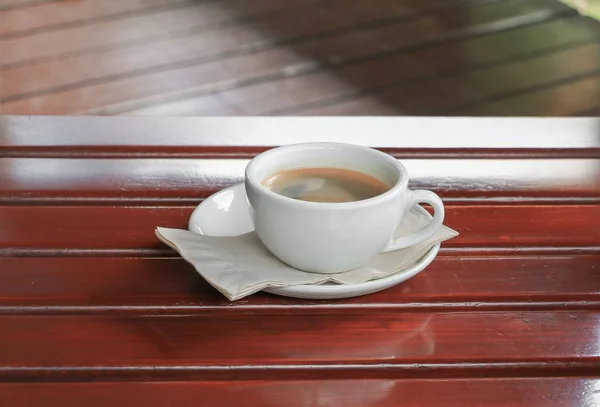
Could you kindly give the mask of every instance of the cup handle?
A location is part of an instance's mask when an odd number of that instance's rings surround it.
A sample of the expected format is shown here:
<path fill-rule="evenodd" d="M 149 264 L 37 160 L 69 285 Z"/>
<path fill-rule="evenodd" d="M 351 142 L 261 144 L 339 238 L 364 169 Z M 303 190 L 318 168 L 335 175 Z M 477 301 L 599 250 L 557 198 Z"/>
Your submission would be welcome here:
<path fill-rule="evenodd" d="M 390 240 L 383 252 L 392 251 L 402 249 L 416 245 L 426 240 L 436 233 L 443 223 L 445 215 L 444 205 L 440 197 L 432 191 L 424 190 L 417 190 L 413 191 L 409 191 L 409 196 L 407 202 L 407 210 L 409 210 L 415 205 L 419 203 L 426 203 L 431 205 L 434 210 L 433 218 L 427 226 L 420 230 L 409 235 Z"/>

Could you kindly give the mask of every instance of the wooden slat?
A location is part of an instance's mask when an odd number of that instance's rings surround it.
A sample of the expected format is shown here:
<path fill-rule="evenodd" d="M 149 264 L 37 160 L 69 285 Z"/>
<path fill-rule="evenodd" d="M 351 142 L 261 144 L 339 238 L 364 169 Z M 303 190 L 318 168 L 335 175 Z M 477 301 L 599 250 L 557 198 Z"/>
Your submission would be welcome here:
<path fill-rule="evenodd" d="M 0 26 L 0 40 L 9 37 L 25 36 L 37 32 L 55 30 L 75 25 L 83 25 L 92 23 L 99 20 L 124 18 L 133 14 L 136 15 L 149 13 L 158 9 L 175 8 L 187 0 L 130 0 L 124 1 L 107 0 L 100 2 L 79 1 L 61 2 L 43 2 L 31 7 L 14 9 L 7 11 L 0 15 L 2 22 Z M 2 6 L 0 2 L 0 11 Z"/>
<path fill-rule="evenodd" d="M 582 111 L 592 110 L 600 107 L 598 96 L 600 92 L 600 74 L 597 73 L 586 78 L 573 78 L 565 83 L 546 88 L 506 97 L 501 97 L 495 100 L 475 106 L 453 111 L 453 114 L 465 116 L 487 116 L 496 115 L 500 113 L 513 116 L 530 116 L 542 114 L 558 115 L 575 115 Z"/>
<path fill-rule="evenodd" d="M 135 46 L 123 48 L 119 47 L 107 48 L 101 52 L 91 53 L 35 64 L 31 64 L 2 71 L 2 77 L 7 83 L 3 91 L 3 99 L 23 94 L 64 89 L 68 86 L 73 87 L 82 86 L 91 81 L 100 79 L 106 82 L 114 77 L 121 78 L 154 71 L 176 68 L 186 64 L 192 65 L 211 59 L 217 59 L 222 54 L 229 56 L 236 52 L 243 54 L 275 42 L 263 33 L 256 25 L 264 25 L 268 22 L 255 22 L 251 25 L 229 24 L 222 28 L 209 31 L 191 30 L 173 38 L 155 42 L 143 43 Z M 311 34 L 332 31 L 326 21 L 316 21 L 317 26 L 311 26 Z M 278 14 L 277 18 L 288 24 L 297 20 L 297 11 Z M 47 74 L 35 81 L 18 85 L 10 82 L 18 78 L 21 83 L 25 78 L 38 77 L 42 71 Z M 298 27 L 298 31 L 289 33 L 288 38 L 306 35 L 307 27 Z M 223 5 L 212 3 L 211 8 L 222 9 Z M 69 70 L 69 75 L 62 74 L 65 70 Z M 277 9 L 275 4 L 270 6 Z M 349 24 L 354 21 L 350 18 Z"/>
<path fill-rule="evenodd" d="M 124 313 L 197 314 L 236 313 L 249 311 L 278 312 L 290 307 L 307 311 L 326 313 L 334 309 L 348 309 L 366 307 L 373 309 L 469 311 L 476 305 L 478 310 L 543 309 L 600 309 L 600 255 L 578 255 L 574 256 L 550 256 L 468 257 L 440 256 L 423 272 L 399 286 L 367 296 L 335 301 L 316 301 L 293 299 L 260 293 L 237 302 L 231 303 L 201 278 L 190 264 L 179 258 L 0 258 L 0 314 L 67 314 Z"/>
<path fill-rule="evenodd" d="M 298 45 L 294 48 L 322 63 L 328 70 L 320 70 L 312 74 L 292 77 L 284 76 L 275 81 L 264 81 L 224 92 L 218 95 L 240 109 L 244 109 L 246 114 L 270 114 L 287 111 L 297 105 L 325 98 L 360 94 L 374 87 L 386 88 L 390 83 L 405 82 L 415 78 L 414 74 L 407 78 L 402 75 L 407 57 L 418 58 L 418 52 L 412 52 L 418 47 L 427 47 L 466 37 L 504 30 L 530 24 L 528 18 L 514 17 L 529 11 L 531 20 L 551 18 L 543 14 L 544 9 L 535 7 L 541 3 L 502 2 L 488 6 L 431 16 L 388 27 L 379 28 L 334 39 L 328 43 L 318 42 Z M 126 112 L 144 115 L 194 115 L 199 113 L 197 106 L 202 107 L 205 95 L 167 103 L 162 102 L 154 107 L 143 108 Z M 435 64 L 429 64 L 418 71 L 419 76 L 434 76 L 429 71 L 435 68 Z M 364 52 L 379 60 L 365 62 Z M 409 55 L 396 55 L 404 51 L 410 51 Z M 543 6 L 552 6 L 552 3 L 544 2 Z M 399 112 L 407 115 L 411 111 Z M 393 76 L 396 70 L 400 75 Z"/>
<path fill-rule="evenodd" d="M 393 24 L 383 25 L 361 30 L 349 36 L 332 39 L 328 47 L 322 47 L 316 42 L 308 42 L 295 45 L 296 49 L 316 59 L 332 59 L 351 60 L 364 54 L 363 48 L 377 50 L 386 54 L 401 52 L 425 51 L 428 47 L 450 46 L 470 41 L 479 36 L 500 35 L 505 31 L 509 31 L 558 19 L 567 19 L 574 14 L 569 9 L 548 1 L 542 0 L 526 1 L 518 0 L 502 1 L 498 2 L 494 1 L 489 4 L 482 4 L 478 7 L 452 9 Z M 578 24 L 579 29 L 593 32 L 599 29 L 592 24 Z M 570 27 L 568 31 L 575 30 Z"/>
<path fill-rule="evenodd" d="M 241 0 L 229 1 L 226 5 L 216 2 L 203 2 L 187 9 L 166 11 L 156 14 L 151 20 L 141 17 L 134 17 L 118 21 L 102 22 L 93 26 L 73 28 L 50 34 L 50 39 L 57 43 L 45 51 L 41 46 L 42 34 L 26 38 L 4 41 L 3 43 L 7 49 L 28 46 L 34 48 L 30 51 L 12 51 L 2 63 L 13 65 L 41 61 L 53 55 L 64 56 L 88 50 L 100 50 L 106 51 L 129 43 L 133 45 L 144 44 L 138 41 L 143 38 L 145 42 L 165 40 L 178 36 L 190 36 L 192 30 L 202 30 L 206 33 L 220 28 L 219 24 L 230 22 L 237 18 L 287 8 L 291 9 L 273 19 L 271 24 L 264 22 L 256 22 L 258 28 L 276 28 L 281 23 L 291 24 L 290 29 L 295 28 L 309 34 L 309 28 L 305 25 L 307 16 L 320 26 L 320 20 L 326 19 L 333 24 L 334 16 L 340 9 L 337 0 L 320 1 L 320 13 L 312 7 L 304 9 L 299 15 L 305 18 L 298 18 L 298 10 L 293 10 L 293 5 L 314 3 L 314 0 L 294 0 L 284 4 L 270 0 L 253 1 L 251 8 Z M 383 11 L 388 9 L 391 14 L 407 12 L 407 8 L 397 4 L 393 5 L 389 0 L 377 0 L 380 6 L 388 6 L 384 8 L 370 7 L 362 0 L 352 0 L 350 4 L 346 1 L 347 11 L 351 12 L 349 25 L 355 24 L 361 21 L 356 14 L 360 12 L 371 15 L 363 15 L 363 21 L 368 21 L 369 17 L 383 17 Z M 105 30 L 112 30 L 119 34 L 107 38 L 97 35 Z M 127 27 L 136 26 L 136 32 L 128 32 Z M 73 36 L 80 38 L 69 42 L 64 39 Z M 179 45 L 190 45 L 189 40 Z M 343 23 L 337 17 L 338 25 Z M 33 51 L 40 51 L 35 55 Z M 272 16 L 267 14 L 267 18 Z"/>
<path fill-rule="evenodd" d="M 575 113 L 574 116 L 583 117 L 600 117 L 600 106 L 596 107 L 594 107 L 585 109 Z"/>
<path fill-rule="evenodd" d="M 600 25 L 594 20 L 580 16 L 566 17 L 502 32 L 496 34 L 449 43 L 425 49 L 418 49 L 413 52 L 420 59 L 433 66 L 441 72 L 446 73 L 475 68 L 484 64 L 492 65 L 498 61 L 502 61 L 536 55 L 553 49 L 564 48 L 590 40 L 600 38 Z"/>
<path fill-rule="evenodd" d="M 26 8 L 40 4 L 56 1 L 58 0 L 0 0 L 0 11 L 10 10 L 22 8 Z"/>
<path fill-rule="evenodd" d="M 589 74 L 600 70 L 600 43 L 596 42 L 579 46 L 575 46 L 565 50 L 530 59 L 518 61 L 501 66 L 486 69 L 463 75 L 453 77 L 453 79 L 471 88 L 475 88 L 485 97 L 508 94 L 530 86 L 537 86 L 549 83 L 573 76 Z M 509 78 L 506 83 L 501 80 Z"/>
<path fill-rule="evenodd" d="M 237 84 L 249 81 L 253 82 L 258 77 L 269 78 L 274 75 L 282 75 L 282 69 L 288 66 L 303 66 L 305 59 L 301 56 L 288 49 L 277 49 L 254 55 L 245 55 L 213 62 L 143 75 L 97 84 L 53 94 L 34 96 L 26 99 L 3 103 L 2 109 L 5 114 L 62 114 L 84 113 L 89 114 L 104 113 L 98 110 L 114 104 L 119 104 L 119 109 L 135 108 L 140 101 L 146 104 L 170 98 L 177 99 L 186 95 L 198 93 L 207 94 L 224 87 L 238 86 Z"/>
<path fill-rule="evenodd" d="M 28 251 L 38 248 L 67 253 L 73 249 L 109 250 L 116 249 L 166 249 L 154 235 L 154 229 L 159 226 L 185 229 L 194 206 L 176 207 L 153 206 L 149 207 L 133 207 L 9 206 L 3 208 L 0 214 L 0 252 L 6 256 L 16 252 L 27 255 Z M 600 247 L 600 206 L 596 205 L 557 205 L 545 206 L 523 205 L 512 206 L 468 205 L 457 206 L 447 205 L 445 223 L 460 232 L 459 236 L 445 243 L 444 247 L 549 247 L 560 246 L 577 248 L 583 246 Z M 519 225 L 517 234 L 514 225 Z"/>
<path fill-rule="evenodd" d="M 571 78 L 578 78 L 591 74 L 600 73 L 600 43 L 592 43 L 536 58 L 521 61 L 453 77 L 455 81 L 466 87 L 476 89 L 481 96 L 470 101 L 462 106 L 459 102 L 447 112 L 482 106 L 487 100 L 504 99 L 516 94 L 518 95 L 532 89 L 536 89 L 548 91 L 547 87 L 567 81 Z M 505 78 L 510 78 L 509 83 L 504 83 Z M 594 94 L 592 89 L 590 96 Z M 522 106 L 518 107 L 523 111 Z"/>
<path fill-rule="evenodd" d="M 374 87 L 386 87 L 388 82 L 405 82 L 416 77 L 428 76 L 429 65 L 424 66 L 414 74 L 407 77 L 401 74 L 395 77 L 392 72 L 405 70 L 404 61 L 408 58 L 418 58 L 413 52 L 403 57 L 397 54 L 469 37 L 499 32 L 554 18 L 563 12 L 563 8 L 553 9 L 556 3 L 501 2 L 485 7 L 480 7 L 466 11 L 458 10 L 414 20 L 388 27 L 377 28 L 367 32 L 360 32 L 326 41 L 321 40 L 310 43 L 294 45 L 294 49 L 310 57 L 309 68 L 300 70 L 302 75 L 281 75 L 277 78 L 272 77 L 243 84 L 238 82 L 237 87 L 218 94 L 229 104 L 244 110 L 245 114 L 271 114 L 285 112 L 293 106 L 306 103 L 311 99 L 344 95 L 355 95 Z M 197 115 L 205 100 L 204 92 L 195 92 L 201 96 L 193 97 L 183 95 L 170 102 L 168 98 L 159 102 L 141 102 L 150 107 L 128 108 L 125 104 L 122 109 L 118 106 L 97 112 L 110 114 L 121 113 L 148 115 Z M 310 67 L 319 61 L 320 71 Z M 379 61 L 363 63 L 370 58 L 375 58 Z M 412 66 L 419 66 L 412 62 Z"/>
<path fill-rule="evenodd" d="M 251 312 L 222 315 L 174 316 L 164 315 L 0 316 L 3 356 L 0 362 L 0 378 L 16 380 L 44 379 L 45 371 L 66 378 L 82 380 L 91 377 L 152 378 L 251 378 L 255 380 L 282 378 L 323 378 L 323 369 L 328 371 L 328 377 L 417 377 L 498 374 L 498 368 L 523 365 L 519 375 L 554 376 L 568 369 L 571 374 L 588 374 L 600 368 L 597 326 L 600 322 L 600 313 L 591 311 L 432 313 L 399 313 L 394 310 L 374 310 L 367 308 L 316 313 L 309 310 L 290 309 L 266 316 Z M 238 346 L 241 337 L 245 346 Z"/>
<path fill-rule="evenodd" d="M 344 115 L 382 115 L 405 114 L 421 115 L 449 113 L 462 106 L 482 104 L 489 97 L 547 85 L 562 79 L 599 70 L 598 43 L 577 45 L 576 42 L 600 37 L 600 25 L 588 26 L 588 30 L 583 30 L 577 18 L 576 21 L 562 20 L 546 23 L 544 27 L 534 26 L 475 39 L 466 43 L 462 42 L 415 51 L 410 55 L 425 62 L 437 71 L 434 75 L 427 77 L 417 83 L 393 79 L 387 86 L 360 87 L 353 93 L 326 94 L 322 91 L 317 91 L 308 98 L 283 108 L 278 108 L 261 114 Z M 312 79 L 306 77 L 307 87 Z M 575 43 L 565 47 L 570 41 Z"/>
<path fill-rule="evenodd" d="M 422 78 L 425 79 L 407 83 L 402 82 L 380 87 L 375 87 L 354 93 L 332 95 L 322 98 L 316 97 L 303 103 L 272 111 L 267 113 L 275 115 L 313 116 L 379 116 L 426 115 L 430 112 L 448 109 L 457 105 L 464 105 L 481 98 L 476 91 L 455 82 L 450 78 L 439 78 L 432 80 L 428 78 Z M 202 102 L 209 103 L 210 99 L 206 97 Z"/>
<path fill-rule="evenodd" d="M 399 114 L 440 114 L 452 112 L 463 106 L 478 106 L 485 102 L 487 98 L 518 92 L 534 87 L 540 88 L 571 77 L 600 71 L 600 43 L 593 43 L 570 48 L 566 50 L 534 58 L 521 60 L 507 64 L 496 65 L 491 68 L 454 76 L 450 78 L 434 79 L 423 84 L 409 85 L 404 88 L 401 81 L 394 82 L 400 89 L 393 90 L 388 87 L 383 87 L 371 97 L 375 96 L 380 104 Z M 316 101 L 323 97 L 324 91 L 314 94 L 302 101 L 304 104 Z M 296 113 L 296 109 L 292 108 L 273 110 L 277 113 Z M 322 114 L 341 114 L 341 111 L 326 111 Z M 225 98 L 231 104 L 236 102 Z M 302 114 L 312 114 L 310 110 Z"/>
<path fill-rule="evenodd" d="M 156 42 L 149 42 L 130 47 L 113 47 L 94 53 L 79 54 L 68 58 L 57 58 L 44 62 L 27 64 L 2 71 L 0 77 L 3 81 L 2 98 L 4 102 L 21 99 L 40 93 L 55 93 L 75 88 L 143 74 L 177 68 L 187 65 L 193 65 L 212 60 L 271 48 L 278 44 L 302 42 L 308 48 L 317 46 L 323 49 L 327 37 L 352 37 L 353 32 L 373 29 L 372 17 L 361 9 L 367 6 L 368 11 L 387 12 L 385 21 L 395 17 L 401 23 L 407 17 L 419 12 L 446 8 L 461 3 L 455 2 L 446 3 L 432 0 L 403 2 L 401 6 L 388 0 L 377 0 L 374 4 L 338 2 L 330 4 L 334 9 L 325 11 L 335 13 L 337 7 L 351 7 L 352 13 L 346 12 L 343 19 L 332 24 L 331 18 L 324 19 L 323 3 L 319 5 L 319 11 L 313 7 L 276 14 L 276 20 L 255 21 L 245 24 L 229 24 L 222 28 L 210 31 L 191 30 L 175 37 Z M 281 25 L 285 27 L 285 32 L 280 32 L 274 37 L 267 33 Z M 366 30 L 353 24 L 363 23 L 367 19 Z M 256 13 L 254 9 L 261 5 L 253 2 L 252 11 Z M 362 53 L 369 52 L 368 48 L 359 47 Z M 310 26 L 300 23 L 309 19 Z M 213 3 L 212 8 L 224 6 Z M 277 5 L 286 2 L 269 5 L 275 9 Z"/>
<path fill-rule="evenodd" d="M 7 204 L 129 204 L 152 203 L 180 205 L 184 202 L 194 204 L 223 188 L 242 182 L 248 159 L 162 159 L 0 158 L 0 203 Z M 600 159 L 457 159 L 401 159 L 411 177 L 410 187 L 414 189 L 435 189 L 447 202 L 456 204 L 474 202 L 484 203 L 513 202 L 600 202 Z"/>
<path fill-rule="evenodd" d="M 383 87 L 396 82 L 407 83 L 429 77 L 434 75 L 434 71 L 428 66 L 419 62 L 414 57 L 401 54 L 392 57 L 371 60 L 357 65 L 330 70 L 324 70 L 308 75 L 296 76 L 239 88 L 218 93 L 219 98 L 229 105 L 244 110 L 245 114 L 252 115 L 266 115 L 275 114 L 295 106 L 326 98 L 337 97 L 344 95 L 353 94 L 376 87 Z M 157 109 L 141 110 L 136 114 L 149 115 L 163 115 L 164 109 L 181 108 L 185 109 L 185 113 L 189 114 L 189 106 L 193 106 L 192 113 L 196 113 L 196 105 L 205 99 L 201 97 L 162 106 Z M 181 114 L 182 110 L 175 110 L 175 115 Z M 467 92 L 463 88 L 462 93 Z"/>
<path fill-rule="evenodd" d="M 207 28 L 242 17 L 280 9 L 292 8 L 299 4 L 314 2 L 314 0 L 290 0 L 284 4 L 271 0 L 261 0 L 253 1 L 253 7 L 244 6 L 244 1 L 234 0 L 226 7 L 218 2 L 187 2 L 188 7 L 175 7 L 157 12 L 150 18 L 132 15 L 128 18 L 103 21 L 91 24 L 69 28 L 53 32 L 43 32 L 20 38 L 9 38 L 0 42 L 0 50 L 3 54 L 2 66 L 12 66 L 85 52 L 96 51 L 112 47 L 165 39 L 187 30 Z M 111 36 L 102 34 L 111 31 Z"/>
<path fill-rule="evenodd" d="M 71 53 L 82 50 L 88 47 L 99 47 L 126 41 L 138 40 L 146 36 L 157 36 L 164 35 L 169 31 L 168 27 L 179 28 L 188 28 L 199 24 L 197 20 L 203 15 L 199 11 L 205 9 L 204 5 L 199 4 L 195 13 L 191 8 L 165 10 L 156 14 L 150 20 L 143 16 L 132 17 L 125 20 L 109 21 L 82 27 L 75 27 L 53 32 L 36 34 L 20 38 L 11 38 L 0 41 L 0 46 L 3 56 L 3 64 L 23 63 L 27 61 L 50 57 L 66 53 Z M 110 36 L 101 33 L 111 32 Z M 131 27 L 137 27 L 133 31 Z"/>
<path fill-rule="evenodd" d="M 419 78 L 435 82 L 411 92 L 397 93 L 395 97 L 401 104 L 384 94 L 381 103 L 397 113 L 406 115 L 434 113 L 443 107 L 436 104 L 436 98 L 455 107 L 463 104 L 480 102 L 484 98 L 493 94 L 513 91 L 529 86 L 540 86 L 566 77 L 600 70 L 600 43 L 577 46 L 531 59 L 525 59 L 506 64 L 498 64 L 499 60 L 490 68 L 438 80 L 439 75 L 447 73 L 450 57 L 443 58 L 443 46 L 437 47 L 441 55 L 436 58 L 446 62 L 440 70 L 432 60 L 427 66 L 428 70 L 422 69 L 406 79 L 403 74 L 406 55 L 368 62 L 355 66 L 259 84 L 223 92 L 218 95 L 231 105 L 243 108 L 249 114 L 295 114 L 295 106 L 316 103 L 322 100 L 371 93 L 376 90 L 389 94 L 391 86 L 400 87 Z M 411 58 L 419 59 L 421 53 L 417 51 L 409 54 Z M 518 46 L 513 46 L 514 56 L 523 52 Z M 419 105 L 419 94 L 427 98 Z M 600 26 L 595 31 L 596 36 L 600 36 Z M 160 111 L 149 112 L 140 112 L 160 114 Z M 436 89 L 441 89 L 442 94 L 437 93 Z M 540 50 L 535 48 L 529 52 Z"/>
<path fill-rule="evenodd" d="M 309 62 L 300 52 L 284 47 L 255 54 L 236 56 L 221 61 L 189 66 L 175 66 L 167 71 L 151 72 L 128 78 L 114 78 L 108 81 L 92 82 L 79 89 L 57 88 L 58 93 L 25 95 L 28 99 L 4 98 L 3 111 L 7 114 L 16 114 L 20 112 L 54 114 L 77 113 L 116 113 L 136 109 L 141 106 L 217 91 L 223 89 L 238 87 L 288 76 L 291 72 L 296 75 L 317 70 L 320 66 L 315 60 L 315 55 L 310 54 Z M 537 1 L 530 7 L 528 3 L 512 0 L 506 4 L 502 2 L 485 7 L 475 8 L 474 22 L 466 24 L 462 21 L 452 23 L 457 17 L 447 16 L 449 28 L 441 28 L 439 32 L 431 30 L 432 16 L 427 24 L 420 18 L 418 29 L 402 26 L 405 34 L 389 33 L 390 38 L 407 38 L 409 32 L 417 42 L 434 41 L 430 38 L 433 34 L 437 41 L 458 30 L 462 32 L 479 31 L 481 27 L 497 21 L 506 15 L 513 17 L 504 17 L 518 25 L 530 23 L 528 19 L 517 19 L 511 18 L 523 14 L 523 6 L 536 19 L 548 19 L 556 13 L 564 13 L 564 6 L 557 2 Z M 363 19 L 388 17 L 391 12 L 384 7 L 372 9 L 369 2 L 369 13 L 357 7 L 354 14 Z M 354 56 L 352 60 L 360 60 L 382 54 L 381 47 L 373 48 L 357 47 L 353 48 L 364 50 L 361 56 Z M 340 24 L 349 24 L 347 17 L 341 18 L 341 13 L 333 13 L 330 17 L 339 20 L 335 23 L 328 22 L 322 24 L 329 29 Z M 341 55 L 336 55 L 332 62 L 325 62 L 326 67 L 347 64 L 351 61 L 341 59 Z M 320 39 L 312 41 L 313 45 L 321 49 L 329 45 Z M 311 18 L 310 24 L 306 20 L 302 20 L 307 32 L 311 32 L 314 23 Z M 282 27 L 291 30 L 294 25 L 281 23 Z M 302 46 L 302 53 L 307 53 L 308 48 Z M 379 10 L 377 16 L 373 17 L 373 10 Z M 420 31 L 426 38 L 420 41 Z M 332 49 L 328 48 L 329 60 Z M 488 11 L 477 12 L 483 8 Z"/>
<path fill-rule="evenodd" d="M 245 381 L 200 382 L 62 383 L 0 383 L 0 403 L 7 405 L 45 406 L 50 405 L 85 405 L 89 407 L 112 405 L 126 405 L 132 407 L 161 407 L 167 405 L 193 405 L 200 400 L 207 405 L 227 407 L 239 406 L 242 399 L 245 406 L 279 407 L 283 405 L 293 407 L 305 407 L 307 400 L 326 400 L 333 405 L 353 407 L 362 406 L 393 407 L 401 404 L 416 407 L 436 407 L 440 405 L 501 407 L 506 406 L 523 406 L 534 407 L 593 406 L 599 401 L 598 392 L 600 380 L 589 378 L 577 378 L 483 379 L 411 380 L 384 379 L 362 380 L 275 381 L 269 382 Z"/>
<path fill-rule="evenodd" d="M 97 117 L 72 117 L 0 116 L 0 156 L 46 156 L 87 157 L 94 155 L 125 157 L 193 156 L 220 155 L 227 157 L 250 157 L 268 147 L 286 144 L 317 141 L 343 142 L 382 148 L 400 157 L 423 156 L 439 156 L 462 157 L 475 155 L 486 157 L 516 156 L 535 157 L 600 157 L 600 142 L 597 136 L 600 120 L 584 118 L 563 119 L 541 118 L 504 119 L 492 118 L 338 118 L 189 118 Z"/>

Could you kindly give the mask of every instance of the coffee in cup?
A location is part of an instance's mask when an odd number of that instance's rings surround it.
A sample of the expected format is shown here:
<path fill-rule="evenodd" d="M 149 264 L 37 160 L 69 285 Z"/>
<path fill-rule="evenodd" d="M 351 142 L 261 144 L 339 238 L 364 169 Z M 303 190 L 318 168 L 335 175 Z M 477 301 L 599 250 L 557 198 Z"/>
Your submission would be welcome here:
<path fill-rule="evenodd" d="M 287 197 L 304 201 L 329 203 L 338 202 L 354 202 L 372 198 L 389 190 L 392 186 L 374 177 L 354 170 L 330 167 L 318 167 L 316 168 L 303 168 L 280 171 L 262 181 L 262 185 L 276 193 Z"/>

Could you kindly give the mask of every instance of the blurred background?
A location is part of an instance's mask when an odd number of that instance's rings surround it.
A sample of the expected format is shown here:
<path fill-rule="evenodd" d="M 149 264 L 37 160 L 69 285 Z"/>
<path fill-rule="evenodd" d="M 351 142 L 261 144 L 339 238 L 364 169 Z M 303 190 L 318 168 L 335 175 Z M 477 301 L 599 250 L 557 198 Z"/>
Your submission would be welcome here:
<path fill-rule="evenodd" d="M 0 0 L 0 113 L 22 115 L 142 115 L 165 116 L 240 115 L 384 115 L 565 116 L 598 115 L 600 111 L 600 22 L 557 0 Z"/>

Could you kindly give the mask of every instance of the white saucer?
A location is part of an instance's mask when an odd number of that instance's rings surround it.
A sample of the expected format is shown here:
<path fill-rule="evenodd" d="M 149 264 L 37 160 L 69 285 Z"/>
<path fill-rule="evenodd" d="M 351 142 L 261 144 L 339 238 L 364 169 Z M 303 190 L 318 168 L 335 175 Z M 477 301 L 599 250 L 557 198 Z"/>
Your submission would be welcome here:
<path fill-rule="evenodd" d="M 215 193 L 200 204 L 191 215 L 188 228 L 192 232 L 212 236 L 232 236 L 244 234 L 254 230 L 248 209 L 245 188 L 244 184 L 238 184 Z M 409 268 L 403 271 L 384 278 L 351 285 L 328 284 L 318 285 L 301 285 L 282 288 L 270 288 L 263 291 L 284 296 L 308 299 L 337 299 L 353 297 L 369 294 L 389 288 L 405 281 L 422 271 L 434 260 L 440 248 L 440 243 L 430 249 L 422 258 Z M 417 205 L 418 210 L 429 216 L 429 212 Z"/>

